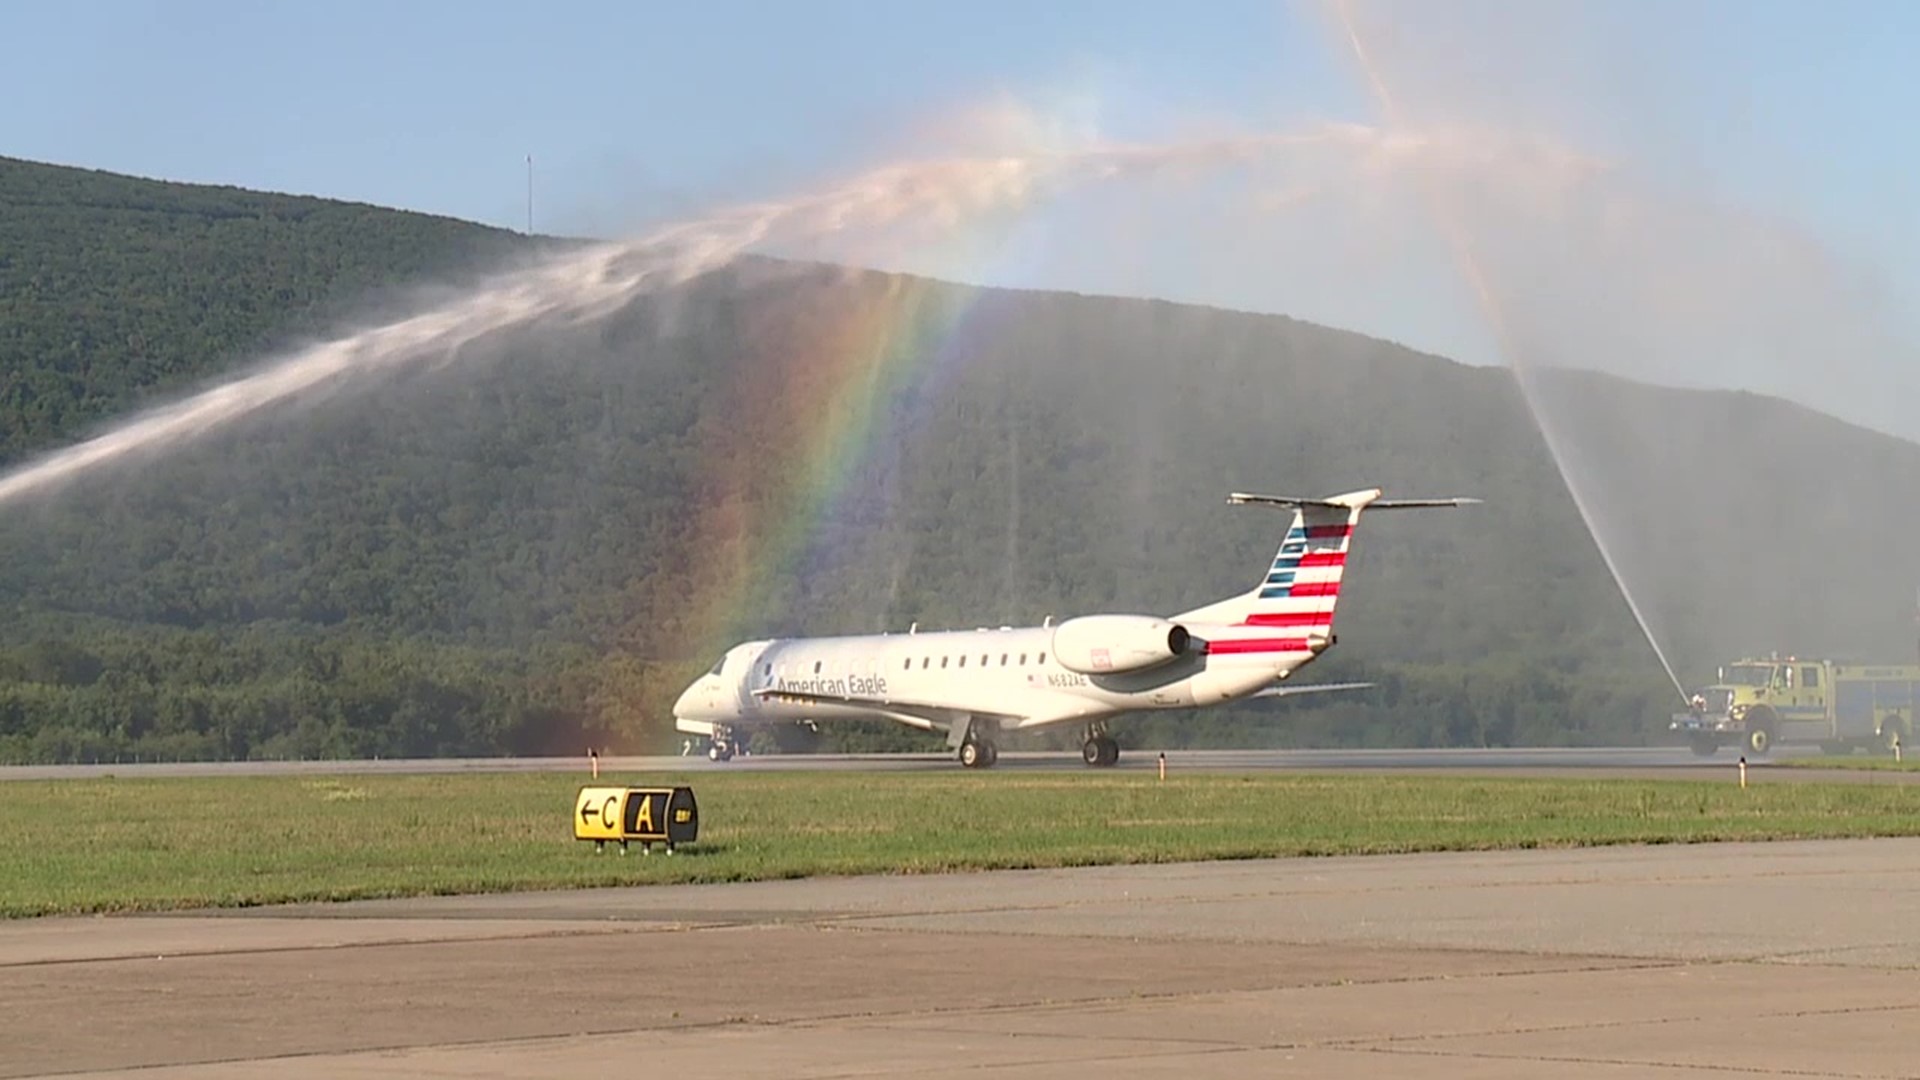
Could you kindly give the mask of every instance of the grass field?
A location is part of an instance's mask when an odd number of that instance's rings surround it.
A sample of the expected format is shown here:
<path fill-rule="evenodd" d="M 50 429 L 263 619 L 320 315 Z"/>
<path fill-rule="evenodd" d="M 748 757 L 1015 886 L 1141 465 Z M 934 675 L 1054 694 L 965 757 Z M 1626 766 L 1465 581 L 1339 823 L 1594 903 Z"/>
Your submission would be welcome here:
<path fill-rule="evenodd" d="M 110 779 L 0 783 L 0 916 L 119 911 L 563 887 L 1276 856 L 1748 839 L 1920 835 L 1920 786 L 1810 783 L 1739 785 L 1721 782 L 1271 775 L 1182 777 L 1158 783 L 1150 774 L 954 774 L 809 773 L 610 777 L 602 783 L 691 783 L 700 804 L 700 841 L 675 855 L 601 854 L 571 838 L 569 818 L 581 776 L 516 774 L 318 778 Z"/>
<path fill-rule="evenodd" d="M 1910 755 L 1903 755 L 1903 760 L 1897 761 L 1889 756 L 1856 756 L 1824 755 L 1819 757 L 1784 758 L 1774 761 L 1772 765 L 1800 768 L 1859 771 L 1920 771 L 1920 761 Z"/>

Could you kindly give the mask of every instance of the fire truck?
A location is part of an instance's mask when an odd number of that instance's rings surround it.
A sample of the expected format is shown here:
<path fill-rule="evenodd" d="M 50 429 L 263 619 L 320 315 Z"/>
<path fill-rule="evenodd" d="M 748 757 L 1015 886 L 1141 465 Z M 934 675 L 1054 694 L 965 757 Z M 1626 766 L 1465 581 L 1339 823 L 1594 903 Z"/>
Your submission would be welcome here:
<path fill-rule="evenodd" d="M 1920 703 L 1920 666 L 1848 664 L 1830 661 L 1773 658 L 1740 660 L 1720 668 L 1715 683 L 1692 694 L 1687 711 L 1674 714 L 1669 729 L 1683 736 L 1697 755 L 1710 756 L 1721 746 L 1737 746 L 1746 754 L 1765 755 L 1776 745 L 1818 745 L 1826 753 L 1848 753 L 1861 746 L 1891 752 L 1909 742 Z"/>

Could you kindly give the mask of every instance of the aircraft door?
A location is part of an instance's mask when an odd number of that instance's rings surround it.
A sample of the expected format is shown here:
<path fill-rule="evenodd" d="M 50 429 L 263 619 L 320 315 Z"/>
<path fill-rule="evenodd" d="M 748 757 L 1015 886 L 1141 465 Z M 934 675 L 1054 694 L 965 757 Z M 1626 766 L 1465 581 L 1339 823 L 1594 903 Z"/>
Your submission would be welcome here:
<path fill-rule="evenodd" d="M 691 707 L 691 711 L 703 718 L 711 720 L 723 719 L 725 699 L 725 674 L 732 656 L 726 653 L 700 678 L 691 686 L 682 700 L 682 705 Z"/>
<path fill-rule="evenodd" d="M 757 710 L 760 701 L 752 695 L 753 690 L 771 685 L 773 681 L 768 655 L 770 642 L 754 642 L 739 647 L 729 655 L 723 680 L 723 690 L 736 714 L 743 716 Z"/>

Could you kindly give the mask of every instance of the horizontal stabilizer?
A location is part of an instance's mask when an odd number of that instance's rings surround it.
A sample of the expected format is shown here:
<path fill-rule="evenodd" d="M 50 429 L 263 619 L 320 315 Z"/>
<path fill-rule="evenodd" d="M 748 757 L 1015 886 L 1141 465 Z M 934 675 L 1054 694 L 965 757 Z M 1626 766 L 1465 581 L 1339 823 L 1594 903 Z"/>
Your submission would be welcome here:
<path fill-rule="evenodd" d="M 1380 500 L 1377 490 L 1327 498 L 1307 498 L 1234 492 L 1228 495 L 1228 503 L 1246 505 L 1263 505 L 1294 509 L 1317 508 L 1336 510 L 1456 507 L 1482 503 L 1478 498 L 1462 497 L 1428 499 Z"/>

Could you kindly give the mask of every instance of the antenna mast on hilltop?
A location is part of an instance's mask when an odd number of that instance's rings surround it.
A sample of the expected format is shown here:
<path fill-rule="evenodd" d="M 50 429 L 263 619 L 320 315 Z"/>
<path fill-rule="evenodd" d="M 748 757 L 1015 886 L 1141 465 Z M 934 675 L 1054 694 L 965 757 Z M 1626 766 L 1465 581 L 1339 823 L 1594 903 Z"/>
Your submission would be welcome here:
<path fill-rule="evenodd" d="M 530 152 L 526 157 L 526 234 L 530 237 L 533 233 L 533 159 Z"/>

